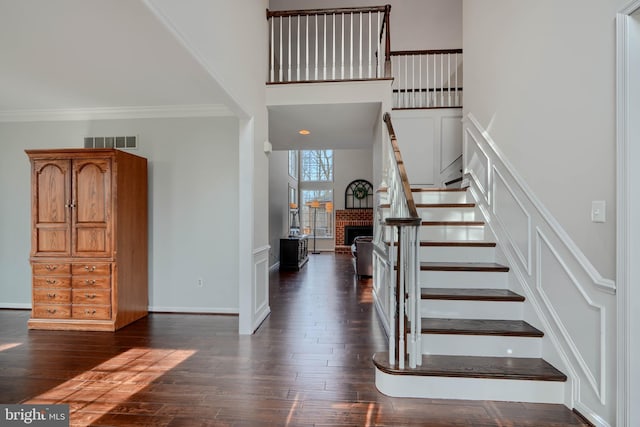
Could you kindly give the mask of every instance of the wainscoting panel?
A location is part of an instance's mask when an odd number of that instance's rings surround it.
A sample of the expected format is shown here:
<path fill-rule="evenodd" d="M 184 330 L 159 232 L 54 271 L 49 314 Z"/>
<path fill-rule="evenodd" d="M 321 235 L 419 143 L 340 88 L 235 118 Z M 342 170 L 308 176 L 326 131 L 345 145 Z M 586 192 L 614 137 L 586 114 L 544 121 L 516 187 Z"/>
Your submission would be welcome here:
<path fill-rule="evenodd" d="M 432 187 L 442 187 L 445 182 L 461 176 L 462 134 L 462 110 L 457 108 L 447 109 L 398 110 L 392 111 L 392 118 L 398 141 L 411 186 Z"/>
<path fill-rule="evenodd" d="M 530 276 L 531 272 L 531 248 L 532 240 L 531 217 L 519 199 L 501 174 L 494 167 L 493 194 L 493 213 L 501 223 L 501 225 L 509 235 L 511 240 L 514 244 L 514 249 L 519 260 Z"/>
<path fill-rule="evenodd" d="M 600 399 L 604 392 L 603 388 L 604 371 L 603 367 L 606 357 L 605 347 L 607 343 L 605 332 L 605 308 L 593 302 L 583 287 L 542 232 L 537 230 L 536 246 L 537 250 L 537 282 L 536 287 L 555 322 L 560 328 L 563 338 L 571 348 L 572 352 L 594 391 Z"/>
<path fill-rule="evenodd" d="M 464 173 L 469 175 L 473 178 L 477 185 L 478 189 L 486 200 L 489 205 L 491 201 L 488 193 L 490 176 L 489 175 L 490 168 L 489 163 L 489 159 L 483 150 L 475 135 L 467 129 L 465 133 L 463 155 L 465 168 Z"/>
<path fill-rule="evenodd" d="M 527 321 L 542 329 L 545 334 L 542 350 L 542 356 L 569 376 L 570 387 L 566 387 L 565 405 L 578 410 L 595 425 L 606 427 L 615 425 L 616 355 L 616 308 L 615 281 L 602 277 L 560 225 L 539 200 L 505 157 L 491 137 L 470 113 L 464 120 L 463 165 L 470 189 L 499 245 L 499 258 L 505 260 L 511 269 L 509 288 L 517 292 L 522 292 L 526 298 L 525 315 Z"/>
<path fill-rule="evenodd" d="M 253 326 L 254 331 L 258 328 L 270 312 L 269 299 L 269 252 L 270 246 L 268 245 L 254 250 L 253 255 L 254 270 L 253 275 L 254 280 L 253 291 Z"/>

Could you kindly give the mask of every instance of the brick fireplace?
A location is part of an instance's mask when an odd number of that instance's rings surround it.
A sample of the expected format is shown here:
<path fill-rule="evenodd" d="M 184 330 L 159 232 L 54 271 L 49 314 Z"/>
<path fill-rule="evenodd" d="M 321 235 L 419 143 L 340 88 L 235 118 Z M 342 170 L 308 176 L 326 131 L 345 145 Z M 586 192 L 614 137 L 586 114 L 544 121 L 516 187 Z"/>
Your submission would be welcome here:
<path fill-rule="evenodd" d="M 349 244 L 345 244 L 345 227 L 350 226 L 359 227 L 373 226 L 373 209 L 349 209 L 345 210 L 337 210 L 335 214 L 335 253 L 350 253 L 351 249 Z"/>

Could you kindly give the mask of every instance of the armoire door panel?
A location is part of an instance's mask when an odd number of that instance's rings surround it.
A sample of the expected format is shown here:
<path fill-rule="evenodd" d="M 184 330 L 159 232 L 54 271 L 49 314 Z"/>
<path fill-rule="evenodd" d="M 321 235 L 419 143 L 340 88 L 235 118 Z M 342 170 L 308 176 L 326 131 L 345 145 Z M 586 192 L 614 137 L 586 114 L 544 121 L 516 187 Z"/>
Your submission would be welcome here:
<path fill-rule="evenodd" d="M 79 256 L 108 256 L 111 250 L 110 244 L 111 194 L 111 163 L 109 159 L 77 159 L 73 161 L 73 183 L 74 205 L 72 221 L 73 239 L 73 254 Z"/>
<path fill-rule="evenodd" d="M 46 253 L 49 255 L 56 255 L 65 256 L 69 254 L 69 231 L 68 227 L 61 228 L 41 227 L 36 227 L 37 237 L 37 252 L 41 254 Z"/>
<path fill-rule="evenodd" d="M 76 226 L 76 239 L 75 248 L 76 254 L 107 252 L 107 243 L 106 228 L 98 226 Z"/>
<path fill-rule="evenodd" d="M 33 191 L 35 196 L 33 200 L 34 223 L 33 232 L 34 253 L 45 254 L 65 256 L 70 254 L 70 205 L 71 201 L 70 164 L 70 160 L 36 160 L 34 164 L 34 170 Z"/>

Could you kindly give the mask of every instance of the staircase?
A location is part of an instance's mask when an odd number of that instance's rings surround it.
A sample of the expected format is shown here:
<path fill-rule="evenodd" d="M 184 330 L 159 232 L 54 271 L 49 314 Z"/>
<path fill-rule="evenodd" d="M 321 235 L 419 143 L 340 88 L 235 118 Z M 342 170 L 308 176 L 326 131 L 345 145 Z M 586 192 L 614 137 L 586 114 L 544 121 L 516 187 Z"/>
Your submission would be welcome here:
<path fill-rule="evenodd" d="M 559 403 L 564 402 L 566 376 L 541 358 L 541 343 L 544 333 L 523 320 L 524 297 L 509 290 L 509 267 L 496 262 L 496 245 L 475 204 L 465 189 L 448 188 L 444 189 L 411 189 L 422 222 L 420 228 L 419 268 L 422 363 L 412 369 L 407 366 L 403 369 L 390 362 L 388 352 L 376 353 L 373 359 L 376 369 L 376 385 L 381 392 L 390 396 L 407 397 Z M 389 205 L 381 205 L 382 215 L 389 209 Z"/>

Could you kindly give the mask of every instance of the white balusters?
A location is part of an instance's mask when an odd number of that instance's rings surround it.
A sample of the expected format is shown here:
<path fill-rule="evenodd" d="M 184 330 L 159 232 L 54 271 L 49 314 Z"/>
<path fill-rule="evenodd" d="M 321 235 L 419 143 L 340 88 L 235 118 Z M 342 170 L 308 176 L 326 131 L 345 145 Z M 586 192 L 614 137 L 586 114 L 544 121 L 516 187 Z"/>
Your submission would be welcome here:
<path fill-rule="evenodd" d="M 462 98 L 462 91 L 458 74 L 462 65 L 462 50 L 445 50 L 443 51 L 410 51 L 392 52 L 392 75 L 394 79 L 392 86 L 394 93 L 394 108 L 455 108 L 461 106 Z"/>
<path fill-rule="evenodd" d="M 385 7 L 369 7 L 365 8 L 351 8 L 285 11 L 268 11 L 269 29 L 269 58 L 268 81 L 278 83 L 280 82 L 347 79 L 369 79 L 383 76 L 385 71 L 384 62 L 388 55 L 386 51 L 388 44 L 386 26 L 387 11 Z"/>
<path fill-rule="evenodd" d="M 270 22 L 270 65 L 269 81 L 271 82 L 275 81 L 275 44 L 274 33 L 275 19 L 271 19 Z"/>
<path fill-rule="evenodd" d="M 296 70 L 296 80 L 300 80 L 300 21 L 301 17 L 302 16 L 298 15 L 298 29 L 297 33 L 298 37 L 296 37 L 296 49 L 297 53 L 296 57 L 297 61 Z"/>
<path fill-rule="evenodd" d="M 279 66 L 279 81 L 283 81 L 283 65 L 282 61 L 283 55 L 283 36 L 282 32 L 283 22 L 283 17 L 280 17 L 279 34 Z"/>
<path fill-rule="evenodd" d="M 287 76 L 287 80 L 291 82 L 291 28 L 291 21 L 292 17 L 290 15 L 288 18 L 288 49 L 287 70 L 288 68 Z"/>

